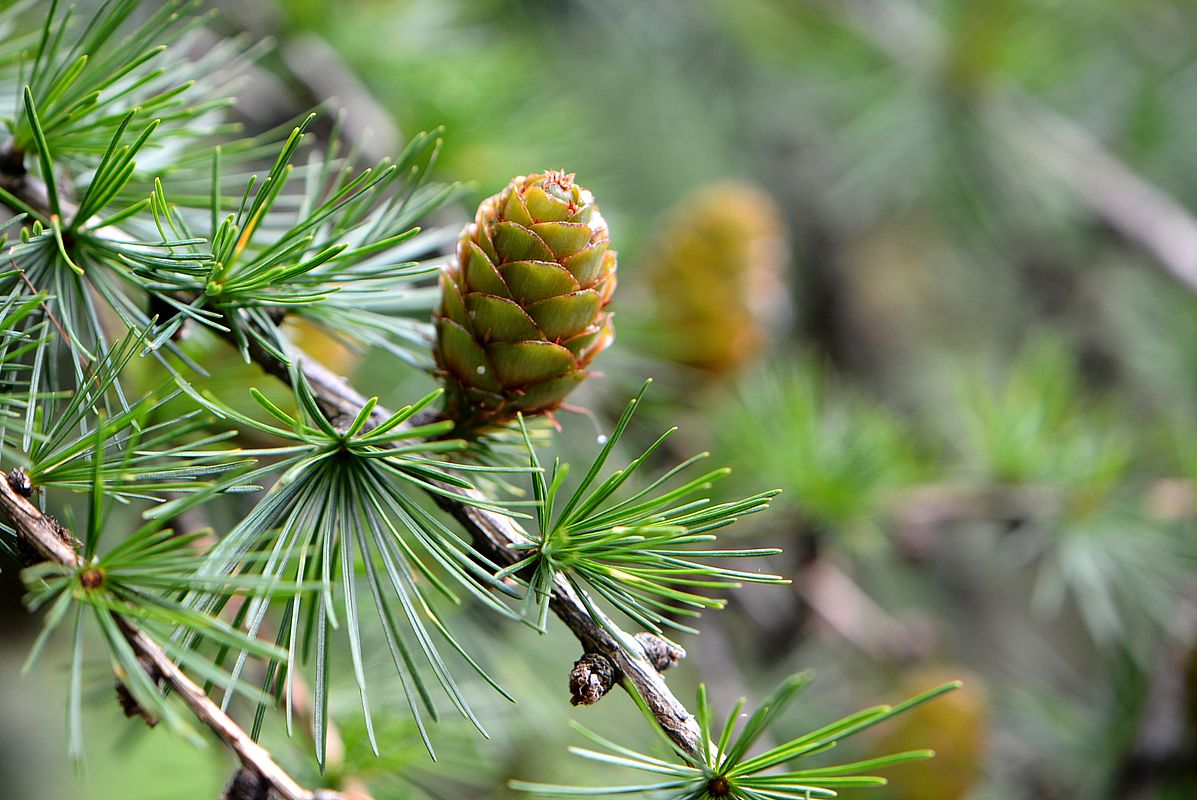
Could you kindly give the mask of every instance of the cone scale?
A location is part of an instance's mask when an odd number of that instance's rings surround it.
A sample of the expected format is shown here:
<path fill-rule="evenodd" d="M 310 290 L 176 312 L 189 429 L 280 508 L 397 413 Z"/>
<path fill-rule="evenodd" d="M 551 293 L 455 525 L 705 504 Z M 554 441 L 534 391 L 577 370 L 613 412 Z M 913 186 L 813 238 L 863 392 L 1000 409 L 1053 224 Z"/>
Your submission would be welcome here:
<path fill-rule="evenodd" d="M 441 274 L 442 302 L 434 317 L 437 336 L 434 356 L 447 392 L 446 414 L 464 425 L 501 424 L 521 413 L 529 415 L 553 411 L 588 374 L 585 368 L 615 337 L 607 307 L 616 284 L 616 253 L 611 249 L 607 227 L 589 191 L 576 184 L 572 173 L 550 171 L 516 178 L 505 189 L 481 203 L 474 221 L 466 227 L 458 243 L 456 257 Z"/>

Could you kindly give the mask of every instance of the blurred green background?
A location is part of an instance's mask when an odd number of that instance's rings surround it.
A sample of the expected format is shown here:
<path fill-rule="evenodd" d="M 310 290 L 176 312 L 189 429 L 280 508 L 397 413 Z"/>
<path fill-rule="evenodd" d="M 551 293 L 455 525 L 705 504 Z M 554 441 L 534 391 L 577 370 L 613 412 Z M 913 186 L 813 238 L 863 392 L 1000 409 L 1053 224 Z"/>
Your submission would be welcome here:
<path fill-rule="evenodd" d="M 446 126 L 439 178 L 469 182 L 466 199 L 433 222 L 454 227 L 515 174 L 566 167 L 597 196 L 621 256 L 615 344 L 577 400 L 590 415 L 562 415 L 558 450 L 581 461 L 644 377 L 657 379 L 634 435 L 646 439 L 676 423 L 678 454 L 707 449 L 736 470 L 723 491 L 783 488 L 774 509 L 733 527 L 727 539 L 786 549 L 769 567 L 795 580 L 792 588 L 749 587 L 733 594 L 728 610 L 706 614 L 671 682 L 683 699 L 704 679 L 722 708 L 744 693 L 758 700 L 780 676 L 811 666 L 820 676 L 785 731 L 817 725 L 842 712 L 961 676 L 967 688 L 858 746 L 937 749 L 936 762 L 897 769 L 877 800 L 1188 798 L 1197 796 L 1197 631 L 1194 529 L 1197 493 L 1197 6 L 1183 0 L 283 0 L 222 4 L 215 30 L 277 41 L 245 85 L 237 111 L 251 130 L 268 128 L 319 102 L 347 109 L 347 132 L 369 156 L 397 152 L 411 133 Z M 493 734 L 489 743 L 450 723 L 438 733 L 447 757 L 434 768 L 406 728 L 396 685 L 393 749 L 377 761 L 363 743 L 352 685 L 339 718 L 347 755 L 330 780 L 365 783 L 377 798 L 510 796 L 505 779 L 621 783 L 630 777 L 567 757 L 569 718 L 638 746 L 651 739 L 626 697 L 613 695 L 590 710 L 569 707 L 565 680 L 578 645 L 559 629 L 544 636 L 464 610 L 456 624 L 520 702 L 511 708 L 475 692 Z M 122 720 L 102 679 L 88 719 L 89 764 L 79 779 L 62 766 L 63 703 L 52 660 L 28 680 L 13 680 L 37 626 L 21 612 L 14 570 L 5 568 L 0 797 L 26 800 L 215 798 L 233 766 L 217 748 L 206 754 Z M 393 406 L 414 396 L 425 380 L 310 338 L 305 343 Z M 287 762 L 302 771 L 310 744 L 273 737 Z M 486 765 L 473 782 L 462 781 L 463 765 Z"/>

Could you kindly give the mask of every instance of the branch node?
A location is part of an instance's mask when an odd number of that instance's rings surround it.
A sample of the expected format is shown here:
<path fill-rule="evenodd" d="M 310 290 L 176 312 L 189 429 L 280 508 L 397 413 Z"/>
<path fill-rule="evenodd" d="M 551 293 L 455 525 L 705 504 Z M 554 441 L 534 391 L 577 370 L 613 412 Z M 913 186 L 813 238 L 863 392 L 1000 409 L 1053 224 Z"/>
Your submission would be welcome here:
<path fill-rule="evenodd" d="M 270 783 L 262 775 L 252 768 L 243 766 L 236 772 L 224 791 L 220 800 L 275 800 L 277 794 L 272 793 Z"/>
<path fill-rule="evenodd" d="M 571 694 L 571 705 L 592 705 L 606 695 L 615 684 L 616 668 L 606 656 L 596 653 L 586 653 L 576 661 L 570 673 L 569 687 Z"/>
<path fill-rule="evenodd" d="M 664 672 L 686 657 L 686 651 L 678 645 L 652 633 L 641 632 L 634 635 L 634 639 L 639 643 L 649 661 L 658 672 Z"/>
<path fill-rule="evenodd" d="M 23 467 L 16 467 L 8 474 L 7 479 L 9 484 L 16 493 L 26 498 L 30 498 L 33 493 L 33 487 L 32 482 L 26 471 Z"/>
<path fill-rule="evenodd" d="M 143 720 L 148 727 L 153 728 L 158 724 L 159 720 L 141 705 L 132 694 L 123 680 L 118 676 L 115 682 L 115 691 L 122 710 L 126 718 L 131 719 L 137 717 Z M 164 677 L 154 664 L 139 655 L 138 662 L 149 679 L 161 689 L 164 682 Z"/>
<path fill-rule="evenodd" d="M 152 728 L 157 726 L 159 720 L 144 708 L 133 696 L 122 680 L 116 679 L 114 687 L 119 704 L 126 718 L 131 719 L 138 717 L 142 719 L 148 727 Z"/>

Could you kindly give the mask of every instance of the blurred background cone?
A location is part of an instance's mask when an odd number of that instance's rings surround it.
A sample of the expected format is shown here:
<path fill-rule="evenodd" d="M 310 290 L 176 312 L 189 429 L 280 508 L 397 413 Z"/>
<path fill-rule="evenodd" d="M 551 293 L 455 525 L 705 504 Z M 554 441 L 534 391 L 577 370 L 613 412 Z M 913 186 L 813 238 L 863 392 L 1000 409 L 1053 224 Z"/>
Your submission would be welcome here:
<path fill-rule="evenodd" d="M 751 183 L 727 182 L 704 186 L 683 199 L 668 216 L 646 258 L 646 273 L 657 305 L 655 320 L 661 327 L 657 340 L 663 355 L 679 363 L 718 375 L 730 374 L 759 358 L 792 316 L 786 281 L 788 245 L 781 214 L 772 198 Z"/>
<path fill-rule="evenodd" d="M 911 696 L 932 686 L 957 678 L 963 681 L 963 687 L 897 718 L 881 728 L 881 741 L 877 744 L 888 752 L 900 752 L 927 748 L 935 751 L 935 759 L 902 765 L 886 773 L 888 782 L 885 792 L 886 800 L 960 800 L 967 797 L 982 777 L 990 722 L 990 708 L 986 690 L 981 679 L 960 668 L 920 667 L 907 671 L 901 678 L 895 696 Z"/>

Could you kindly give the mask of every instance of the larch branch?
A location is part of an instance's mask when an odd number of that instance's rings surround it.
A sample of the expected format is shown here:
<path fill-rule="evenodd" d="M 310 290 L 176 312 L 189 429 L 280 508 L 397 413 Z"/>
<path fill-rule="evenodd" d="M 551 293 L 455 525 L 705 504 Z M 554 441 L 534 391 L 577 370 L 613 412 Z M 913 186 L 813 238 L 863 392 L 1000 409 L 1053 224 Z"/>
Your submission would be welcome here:
<path fill-rule="evenodd" d="M 333 792 L 310 790 L 302 786 L 274 761 L 269 752 L 259 744 L 211 699 L 198 684 L 191 680 L 158 644 L 132 622 L 118 616 L 118 621 L 122 632 L 139 659 L 152 668 L 198 719 L 209 728 L 246 768 L 252 769 L 264 779 L 283 800 L 334 800 L 340 796 Z M 23 542 L 40 557 L 66 567 L 80 567 L 83 562 L 78 550 L 78 544 L 71 533 L 51 518 L 39 511 L 30 501 L 15 490 L 6 477 L 0 476 L 0 510 L 9 520 Z"/>

